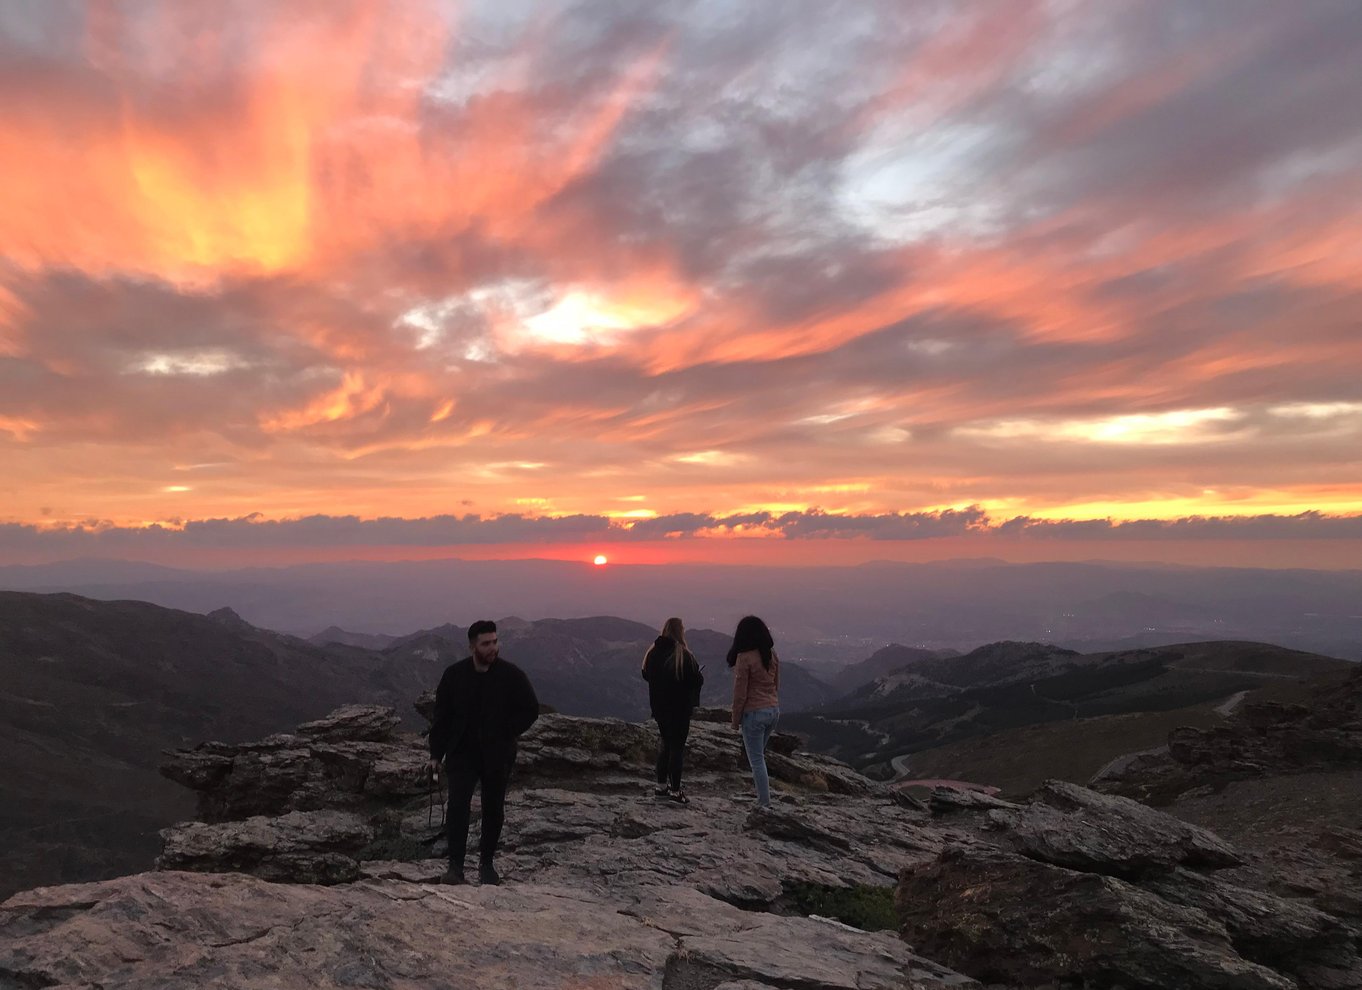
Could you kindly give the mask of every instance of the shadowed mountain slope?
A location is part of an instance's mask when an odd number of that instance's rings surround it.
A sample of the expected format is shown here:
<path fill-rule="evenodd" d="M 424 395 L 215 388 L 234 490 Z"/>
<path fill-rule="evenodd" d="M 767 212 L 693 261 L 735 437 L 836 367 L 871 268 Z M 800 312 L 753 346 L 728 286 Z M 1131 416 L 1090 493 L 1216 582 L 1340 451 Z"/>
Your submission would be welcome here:
<path fill-rule="evenodd" d="M 206 617 L 139 602 L 100 602 L 65 594 L 43 595 L 0 592 L 0 746 L 7 755 L 0 767 L 0 887 L 11 890 L 41 882 L 111 876 L 148 864 L 158 845 L 155 831 L 186 811 L 182 793 L 155 773 L 163 750 L 202 737 L 239 740 L 272 733 L 358 697 L 390 705 L 420 692 L 431 678 L 428 668 L 362 651 L 327 650 L 298 639 L 255 629 L 227 610 Z"/>
<path fill-rule="evenodd" d="M 842 698 L 784 720 L 787 728 L 806 736 L 812 749 L 834 755 L 881 777 L 903 771 L 902 760 L 912 754 L 1034 726 L 1148 712 L 1166 712 L 1225 701 L 1238 693 L 1273 687 L 1352 668 L 1351 662 L 1258 643 L 1209 642 L 1086 655 L 1046 644 L 1000 642 L 954 658 L 920 658 Z M 1115 747 L 1106 760 L 1132 748 L 1094 722 L 1093 747 L 1085 749 L 1081 727 L 1067 741 L 1095 759 Z M 891 769 L 889 760 L 899 758 L 901 764 Z"/>

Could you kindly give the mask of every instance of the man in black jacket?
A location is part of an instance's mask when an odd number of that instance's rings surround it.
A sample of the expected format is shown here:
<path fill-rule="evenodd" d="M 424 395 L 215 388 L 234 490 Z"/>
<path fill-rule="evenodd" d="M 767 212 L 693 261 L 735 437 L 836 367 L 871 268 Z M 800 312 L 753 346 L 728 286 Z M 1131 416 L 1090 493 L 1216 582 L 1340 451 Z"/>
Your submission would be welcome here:
<path fill-rule="evenodd" d="M 505 795 L 516 753 L 516 739 L 538 719 L 538 700 L 525 673 L 508 661 L 499 659 L 496 626 L 491 620 L 478 620 L 467 631 L 472 655 L 447 667 L 438 686 L 430 738 L 431 770 L 437 773 L 442 760 L 449 779 L 449 800 L 447 822 L 450 864 L 445 883 L 465 883 L 464 866 L 471 799 L 475 786 L 481 783 L 482 817 L 479 876 L 483 885 L 500 883 L 493 861 L 504 820 Z"/>

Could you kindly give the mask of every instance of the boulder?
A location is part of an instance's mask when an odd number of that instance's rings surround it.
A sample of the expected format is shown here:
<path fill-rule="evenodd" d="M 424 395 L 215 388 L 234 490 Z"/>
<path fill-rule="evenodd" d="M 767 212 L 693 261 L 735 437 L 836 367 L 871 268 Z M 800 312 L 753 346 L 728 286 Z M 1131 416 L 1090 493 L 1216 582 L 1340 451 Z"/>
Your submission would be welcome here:
<path fill-rule="evenodd" d="M 993 810 L 1020 811 L 1023 807 L 1016 803 L 978 790 L 949 787 L 937 787 L 932 791 L 927 804 L 934 816 L 947 816 L 963 812 L 977 812 Z"/>
<path fill-rule="evenodd" d="M 1064 781 L 1050 780 L 1035 793 L 1032 803 L 1020 809 L 998 809 L 988 812 L 988 819 L 1007 830 L 1006 841 L 1013 849 L 1032 858 L 1078 870 L 1130 878 L 1150 870 L 1182 865 L 1216 868 L 1243 864 L 1243 856 L 1214 834 L 1124 797 L 1105 795 Z"/>
<path fill-rule="evenodd" d="M 293 812 L 277 817 L 256 816 L 245 820 L 213 824 L 194 822 L 183 823 L 161 831 L 165 847 L 157 862 L 158 869 L 209 872 L 240 872 L 271 880 L 334 885 L 359 878 L 359 853 L 374 837 L 374 829 L 360 817 L 345 812 L 330 811 Z"/>
<path fill-rule="evenodd" d="M 918 953 L 984 982 L 1019 987 L 1075 986 L 1135 990 L 1298 990 L 1296 980 L 1241 956 L 1225 926 L 1199 908 L 1175 904 L 1116 877 L 1070 870 L 999 849 L 948 847 L 932 865 L 903 871 L 895 899 L 904 938 Z"/>
<path fill-rule="evenodd" d="M 337 709 L 320 719 L 299 725 L 297 729 L 298 734 L 318 741 L 388 741 L 400 720 L 394 709 L 385 706 L 369 705 L 349 705 Z"/>
<path fill-rule="evenodd" d="M 1141 886 L 1169 903 L 1198 909 L 1223 924 L 1237 950 L 1246 958 L 1288 973 L 1307 986 L 1345 990 L 1362 990 L 1362 964 L 1357 945 L 1359 931 L 1298 899 L 1290 899 L 1228 883 L 1218 878 L 1179 869 L 1144 880 Z"/>

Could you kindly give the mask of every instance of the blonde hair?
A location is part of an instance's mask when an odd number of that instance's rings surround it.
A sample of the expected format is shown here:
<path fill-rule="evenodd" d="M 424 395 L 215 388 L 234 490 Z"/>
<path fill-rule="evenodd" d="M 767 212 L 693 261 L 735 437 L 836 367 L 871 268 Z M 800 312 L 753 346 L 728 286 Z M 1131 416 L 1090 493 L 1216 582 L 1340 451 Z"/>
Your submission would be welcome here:
<path fill-rule="evenodd" d="M 676 644 L 674 654 L 674 668 L 676 680 L 681 681 L 684 675 L 685 658 L 688 648 L 685 639 L 684 627 L 681 618 L 673 617 L 666 620 L 661 630 L 661 635 L 671 638 Z M 646 669 L 647 658 L 651 653 L 651 648 L 644 654 L 643 665 Z"/>

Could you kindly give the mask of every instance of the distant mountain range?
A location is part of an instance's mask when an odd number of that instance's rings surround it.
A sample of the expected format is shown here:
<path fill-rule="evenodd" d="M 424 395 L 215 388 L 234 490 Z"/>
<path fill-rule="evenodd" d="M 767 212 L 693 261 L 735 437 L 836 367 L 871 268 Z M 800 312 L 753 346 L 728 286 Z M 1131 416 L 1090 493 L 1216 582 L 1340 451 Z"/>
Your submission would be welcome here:
<path fill-rule="evenodd" d="M 99 601 L 68 594 L 0 593 L 0 742 L 8 757 L 0 766 L 0 870 L 6 889 L 113 875 L 145 867 L 158 847 L 157 829 L 188 814 L 183 793 L 156 773 L 163 750 L 213 739 L 231 742 L 286 732 L 345 703 L 390 704 L 416 729 L 412 700 L 435 685 L 446 664 L 467 654 L 466 626 L 445 623 L 400 636 L 324 631 L 310 641 L 256 627 L 229 607 L 198 615 L 137 601 Z M 959 655 L 891 644 L 821 678 L 792 658 L 782 663 L 782 728 L 804 733 L 813 747 L 885 776 L 892 758 L 1030 725 L 1134 711 L 1165 711 L 1278 681 L 1346 666 L 1346 662 L 1258 644 L 1224 643 L 1087 654 L 1045 644 L 1003 642 Z M 565 713 L 643 720 L 647 715 L 646 691 L 638 670 L 656 627 L 611 615 L 564 619 L 499 619 L 503 655 L 527 670 L 543 702 Z M 731 684 L 724 658 L 731 641 L 727 633 L 691 628 L 688 640 L 707 673 L 702 703 L 726 708 Z"/>
<path fill-rule="evenodd" d="M 616 717 L 639 721 L 648 717 L 647 695 L 640 671 L 642 658 L 658 633 L 653 627 L 609 615 L 574 619 L 545 619 L 530 621 L 514 617 L 497 620 L 502 656 L 522 667 L 530 677 L 541 700 L 563 713 Z M 448 624 L 397 638 L 380 653 L 407 663 L 426 661 L 442 666 L 468 655 L 466 628 Z M 687 641 L 705 671 L 701 704 L 727 706 L 731 696 L 731 684 L 725 662 L 732 636 L 708 630 L 689 629 Z M 795 662 L 786 662 L 782 668 L 782 703 L 792 711 L 833 699 L 835 690 Z"/>
<path fill-rule="evenodd" d="M 929 650 L 892 644 L 877 651 L 865 660 L 849 664 L 829 680 L 837 696 L 849 694 L 858 688 L 921 661 L 960 655 L 954 650 Z"/>
<path fill-rule="evenodd" d="M 782 718 L 782 728 L 806 735 L 810 749 L 831 754 L 873 775 L 889 778 L 923 762 L 915 754 L 932 755 L 971 740 L 986 740 L 1006 734 L 1016 741 L 1022 728 L 1064 722 L 1096 723 L 1104 718 L 1181 711 L 1229 699 L 1240 692 L 1248 693 L 1353 669 L 1349 661 L 1259 643 L 1207 642 L 1087 654 L 1043 643 L 998 642 L 957 657 L 921 656 L 829 703 Z M 1133 748 L 1120 731 L 1103 728 L 1104 744 L 1118 747 L 1107 759 Z M 1000 753 L 996 765 L 1013 758 L 1025 763 L 1026 753 Z M 944 771 L 940 760 L 928 759 L 935 777 Z M 975 752 L 969 762 L 973 771 L 985 764 Z M 1095 771 L 1101 762 L 1094 749 L 1087 754 Z M 1070 743 L 1082 746 L 1083 732 L 1074 732 Z"/>
<path fill-rule="evenodd" d="M 333 625 L 318 633 L 308 637 L 308 641 L 315 645 L 323 647 L 336 644 L 374 650 L 382 650 L 396 641 L 399 637 L 388 635 L 350 632 Z"/>
<path fill-rule="evenodd" d="M 1011 564 L 982 560 L 796 568 L 672 564 L 667 566 L 593 565 L 566 561 L 468 561 L 350 562 L 208 572 L 175 569 L 137 562 L 78 560 L 52 564 L 0 567 L 0 588 L 44 592 L 68 591 L 99 599 L 136 599 L 201 613 L 228 605 L 254 625 L 309 636 L 332 625 L 362 635 L 397 636 L 450 621 L 513 615 L 573 618 L 610 614 L 657 626 L 670 614 L 680 614 L 691 627 L 728 631 L 745 612 L 766 618 L 787 656 L 835 669 L 893 643 L 929 650 L 968 650 L 1000 640 L 1042 641 L 1089 653 L 1202 640 L 1253 640 L 1352 659 L 1362 659 L 1362 570 L 1324 571 L 1084 563 Z M 351 645 L 382 648 L 380 643 L 351 641 Z"/>

